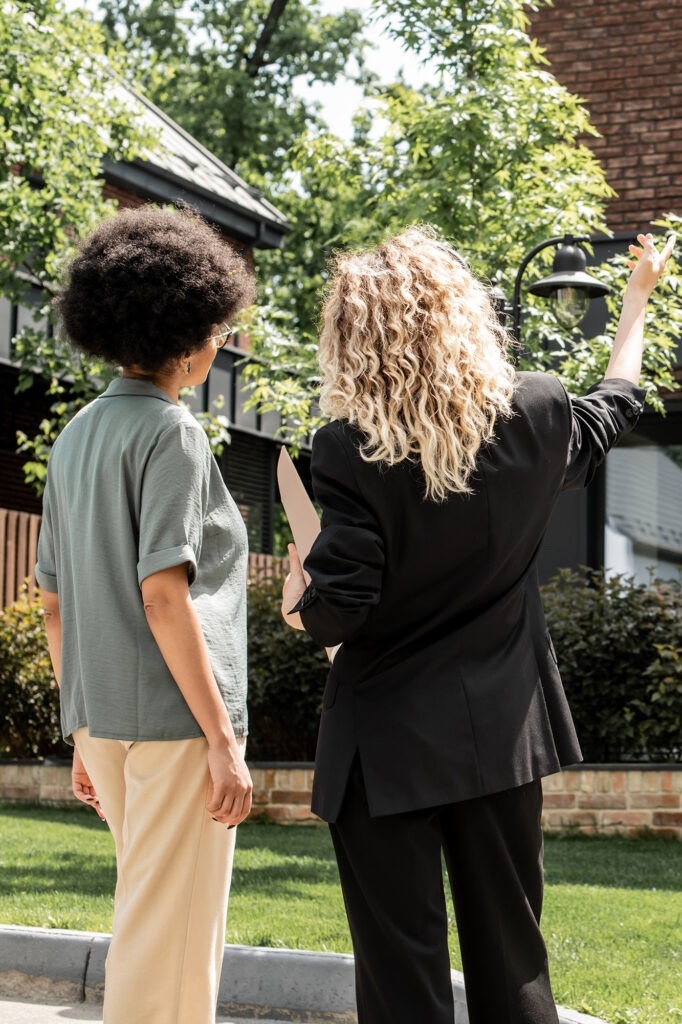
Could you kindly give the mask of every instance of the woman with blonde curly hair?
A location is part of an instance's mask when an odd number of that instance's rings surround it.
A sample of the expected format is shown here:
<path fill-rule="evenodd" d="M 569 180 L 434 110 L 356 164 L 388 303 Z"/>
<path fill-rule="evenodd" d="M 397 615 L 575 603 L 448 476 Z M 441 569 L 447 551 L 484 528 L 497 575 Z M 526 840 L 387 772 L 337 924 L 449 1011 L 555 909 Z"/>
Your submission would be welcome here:
<path fill-rule="evenodd" d="M 650 235 L 639 237 L 607 376 L 581 399 L 571 400 L 556 376 L 515 372 L 487 291 L 452 250 L 427 231 L 412 228 L 370 251 L 338 256 L 324 308 L 319 356 L 323 378 L 320 405 L 331 421 L 314 435 L 312 485 L 323 512 L 321 532 L 304 564 L 312 583 L 306 587 L 296 549 L 290 545 L 291 570 L 284 587 L 282 611 L 287 622 L 329 647 L 339 644 L 325 690 L 314 781 L 313 810 L 330 823 L 355 953 L 359 1024 L 453 1024 L 453 1009 L 441 860 L 444 853 L 453 895 L 471 1024 L 547 1024 L 558 1021 L 549 981 L 546 950 L 539 927 L 542 898 L 541 778 L 582 759 L 544 617 L 538 588 L 537 555 L 555 500 L 563 489 L 584 487 L 611 446 L 638 421 L 645 393 L 639 385 L 645 306 L 671 252 L 674 238 L 659 255 Z"/>

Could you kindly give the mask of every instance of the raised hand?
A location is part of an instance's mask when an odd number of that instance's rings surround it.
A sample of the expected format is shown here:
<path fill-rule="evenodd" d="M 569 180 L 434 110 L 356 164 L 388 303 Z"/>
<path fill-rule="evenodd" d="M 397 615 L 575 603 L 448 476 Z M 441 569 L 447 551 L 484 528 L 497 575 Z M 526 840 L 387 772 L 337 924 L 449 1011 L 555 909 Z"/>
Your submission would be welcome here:
<path fill-rule="evenodd" d="M 629 249 L 632 256 L 637 258 L 626 261 L 633 272 L 628 282 L 628 289 L 648 298 L 655 287 L 665 268 L 667 261 L 672 253 L 676 239 L 675 234 L 671 235 L 662 251 L 658 253 L 652 233 L 637 235 L 640 246 L 630 244 Z"/>

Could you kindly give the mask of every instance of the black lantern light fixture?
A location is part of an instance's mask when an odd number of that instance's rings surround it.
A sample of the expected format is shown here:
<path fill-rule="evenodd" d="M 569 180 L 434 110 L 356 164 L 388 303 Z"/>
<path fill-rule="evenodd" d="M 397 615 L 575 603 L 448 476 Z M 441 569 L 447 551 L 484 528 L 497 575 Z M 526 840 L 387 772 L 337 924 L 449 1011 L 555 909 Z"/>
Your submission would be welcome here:
<path fill-rule="evenodd" d="M 518 352 L 520 344 L 522 305 L 521 300 L 521 288 L 523 275 L 531 260 L 541 251 L 550 246 L 558 246 L 551 274 L 531 285 L 528 290 L 531 294 L 549 298 L 554 316 L 562 326 L 569 329 L 577 326 L 587 311 L 590 299 L 607 295 L 610 291 L 610 287 L 586 272 L 587 261 L 585 253 L 578 243 L 590 241 L 590 236 L 565 235 L 548 239 L 536 246 L 525 256 L 520 265 L 515 280 L 513 299 L 511 306 L 507 304 L 500 290 L 494 288 L 493 297 L 501 316 L 511 319 L 511 328 Z"/>

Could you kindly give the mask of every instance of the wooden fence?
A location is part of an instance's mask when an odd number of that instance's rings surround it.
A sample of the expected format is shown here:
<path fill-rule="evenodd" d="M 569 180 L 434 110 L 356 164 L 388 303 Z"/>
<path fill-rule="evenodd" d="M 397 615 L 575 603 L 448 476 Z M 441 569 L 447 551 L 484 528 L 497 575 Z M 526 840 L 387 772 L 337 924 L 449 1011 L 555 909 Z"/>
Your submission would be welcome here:
<path fill-rule="evenodd" d="M 35 564 L 39 530 L 41 519 L 39 515 L 0 508 L 0 607 L 4 607 L 17 600 L 22 586 L 28 577 L 31 597 L 34 591 L 33 568 Z"/>
<path fill-rule="evenodd" d="M 23 585 L 28 578 L 30 596 L 33 596 L 35 587 L 33 572 L 36 560 L 38 538 L 41 519 L 39 515 L 0 508 L 0 607 L 5 607 L 18 599 Z M 249 582 L 256 582 L 268 579 L 280 574 L 284 569 L 285 559 L 265 554 L 249 553 Z"/>

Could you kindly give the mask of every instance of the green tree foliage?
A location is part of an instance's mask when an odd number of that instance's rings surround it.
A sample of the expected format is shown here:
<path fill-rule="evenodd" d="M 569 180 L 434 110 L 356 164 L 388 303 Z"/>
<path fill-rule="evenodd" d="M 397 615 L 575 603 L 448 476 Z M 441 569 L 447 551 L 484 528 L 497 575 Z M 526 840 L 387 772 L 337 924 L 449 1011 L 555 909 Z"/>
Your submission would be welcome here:
<path fill-rule="evenodd" d="M 330 201 L 302 185 L 300 173 L 292 164 L 292 146 L 304 136 L 325 130 L 320 101 L 297 85 L 322 86 L 342 81 L 367 86 L 376 78 L 366 67 L 363 15 L 352 8 L 332 14 L 324 13 L 320 0 L 174 0 L 100 0 L 105 28 L 128 49 L 141 76 L 145 93 L 212 152 L 268 196 L 287 217 L 292 227 L 284 251 L 257 251 L 256 258 L 263 303 L 275 309 L 276 331 L 283 315 L 289 318 L 296 340 L 314 333 L 315 311 L 324 277 L 324 257 L 333 234 L 341 242 L 335 194 Z"/>
<path fill-rule="evenodd" d="M 333 248 L 352 248 L 374 243 L 411 223 L 430 223 L 455 244 L 476 271 L 511 297 L 514 275 L 526 251 L 545 238 L 570 232 L 588 235 L 605 229 L 603 205 L 612 192 L 594 155 L 581 140 L 594 132 L 582 103 L 555 80 L 537 44 L 528 35 L 527 5 L 523 0 L 469 0 L 465 3 L 430 0 L 374 0 L 377 13 L 391 16 L 390 31 L 406 48 L 415 51 L 436 71 L 436 83 L 417 90 L 400 83 L 371 89 L 371 102 L 355 116 L 355 137 L 348 143 L 328 131 L 311 130 L 293 146 L 293 163 L 321 229 L 317 239 L 320 259 L 315 293 L 306 295 L 311 305 L 302 311 L 299 295 L 286 306 L 287 276 L 271 274 L 273 302 L 292 315 L 291 329 L 269 317 L 256 324 L 250 337 L 258 359 L 249 370 L 254 402 L 282 408 L 293 436 L 302 438 L 319 422 L 313 402 L 318 383 L 314 338 L 314 313 L 324 275 L 324 257 Z M 612 340 L 605 335 L 590 340 L 558 326 L 544 301 L 524 295 L 524 369 L 553 369 L 572 392 L 579 392 L 603 376 Z M 645 355 L 644 376 L 651 400 L 660 407 L 659 388 L 673 386 L 669 366 L 681 325 L 676 264 L 669 264 L 669 272 L 649 307 L 648 324 L 656 324 Z M 616 313 L 628 273 L 624 259 L 616 258 L 603 272 L 613 287 L 608 310 Z M 548 266 L 539 259 L 534 268 L 539 276 Z M 660 227 L 675 227 L 674 218 Z"/>
<path fill-rule="evenodd" d="M 159 142 L 139 121 L 119 85 L 121 77 L 133 77 L 124 51 L 107 45 L 104 32 L 84 10 L 65 10 L 58 0 L 2 0 L 0 7 L 0 149 L 6 156 L 0 167 L 0 292 L 16 303 L 25 303 L 34 309 L 34 320 L 15 337 L 12 357 L 19 370 L 18 391 L 28 389 L 39 376 L 53 402 L 35 437 L 18 434 L 19 451 L 25 455 L 24 471 L 26 480 L 42 491 L 50 449 L 56 436 L 78 410 L 98 394 L 118 372 L 106 363 L 77 354 L 57 335 L 50 303 L 57 292 L 60 273 L 78 241 L 106 216 L 116 213 L 117 203 L 102 198 L 103 163 L 148 156 Z M 199 416 L 217 453 L 229 438 L 223 416 Z"/>
<path fill-rule="evenodd" d="M 319 0 L 132 0 L 100 0 L 104 27 L 134 56 L 144 93 L 252 185 L 278 188 L 287 187 L 291 169 L 289 154 L 292 142 L 313 124 L 321 127 L 320 103 L 297 92 L 296 82 L 333 83 L 344 76 L 362 82 L 368 78 L 363 66 L 363 21 L 360 12 L 345 9 L 336 14 L 324 14 Z"/>
<path fill-rule="evenodd" d="M 51 442 L 67 420 L 107 382 L 114 370 L 96 361 L 78 357 L 54 335 L 50 307 L 64 261 L 72 254 L 75 242 L 117 207 L 102 198 L 102 161 L 131 160 L 154 141 L 137 124 L 134 114 L 116 95 L 117 74 L 124 70 L 115 52 L 105 59 L 103 32 L 84 11 L 66 12 L 56 0 L 2 0 L 0 7 L 0 173 L 0 292 L 13 302 L 30 304 L 35 310 L 34 321 L 17 336 L 13 357 L 20 367 L 19 390 L 29 388 L 36 375 L 47 381 L 49 394 L 55 398 L 50 417 L 42 422 L 37 439 L 21 436 L 22 448 L 27 454 L 26 477 L 40 488 Z"/>

